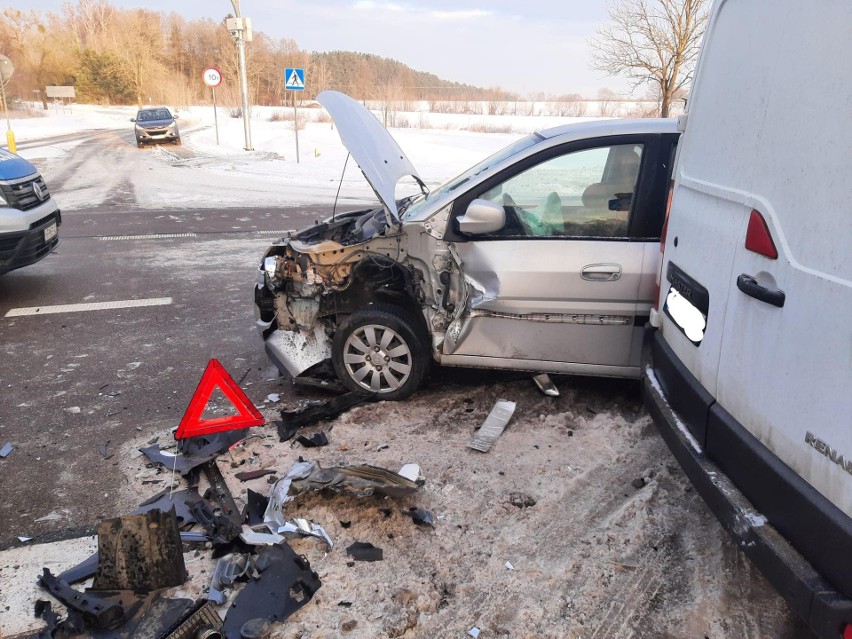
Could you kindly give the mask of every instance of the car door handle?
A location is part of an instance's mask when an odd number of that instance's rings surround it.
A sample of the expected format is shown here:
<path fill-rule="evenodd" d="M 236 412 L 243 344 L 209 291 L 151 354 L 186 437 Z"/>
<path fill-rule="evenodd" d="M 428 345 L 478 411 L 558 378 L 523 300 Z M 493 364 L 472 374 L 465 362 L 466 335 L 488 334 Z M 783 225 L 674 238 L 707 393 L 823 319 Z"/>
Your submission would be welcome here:
<path fill-rule="evenodd" d="M 737 279 L 737 285 L 738 289 L 747 295 L 765 303 L 781 308 L 784 306 L 786 297 L 784 292 L 778 289 L 770 289 L 759 284 L 755 278 L 747 274 L 740 274 Z"/>
<path fill-rule="evenodd" d="M 589 281 L 615 281 L 619 279 L 622 273 L 621 265 L 612 263 L 604 264 L 590 264 L 582 268 L 581 273 L 582 279 Z"/>

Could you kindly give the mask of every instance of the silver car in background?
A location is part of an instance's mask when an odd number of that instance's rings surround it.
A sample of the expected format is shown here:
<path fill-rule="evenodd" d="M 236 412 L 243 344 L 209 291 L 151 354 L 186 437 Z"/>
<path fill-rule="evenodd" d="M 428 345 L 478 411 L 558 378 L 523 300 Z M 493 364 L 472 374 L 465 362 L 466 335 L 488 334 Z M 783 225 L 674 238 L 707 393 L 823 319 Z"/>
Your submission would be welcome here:
<path fill-rule="evenodd" d="M 441 365 L 639 378 L 643 328 L 653 302 L 660 260 L 659 244 L 677 135 L 675 120 L 607 120 L 571 124 L 531 134 L 490 157 L 432 192 L 378 119 L 356 101 L 338 92 L 323 92 L 318 98 L 336 122 L 341 138 L 379 198 L 381 207 L 345 213 L 277 241 L 268 249 L 259 270 L 255 293 L 257 324 L 270 357 L 280 370 L 296 377 L 330 358 L 337 376 L 349 389 L 376 392 L 381 399 L 404 399 L 418 388 L 433 361 Z M 422 193 L 396 200 L 396 185 L 402 177 L 414 178 Z"/>

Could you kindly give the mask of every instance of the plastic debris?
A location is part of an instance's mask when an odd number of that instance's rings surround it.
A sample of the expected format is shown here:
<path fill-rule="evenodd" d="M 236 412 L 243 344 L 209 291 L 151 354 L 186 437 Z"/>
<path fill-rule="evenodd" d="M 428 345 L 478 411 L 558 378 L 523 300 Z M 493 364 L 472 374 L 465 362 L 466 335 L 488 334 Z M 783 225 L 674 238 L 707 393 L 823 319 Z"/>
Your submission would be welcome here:
<path fill-rule="evenodd" d="M 18 540 L 21 542 L 27 542 L 32 540 L 33 539 L 32 537 L 24 536 L 18 536 Z"/>
<path fill-rule="evenodd" d="M 357 496 L 369 496 L 375 494 L 381 494 L 397 497 L 409 494 L 417 490 L 420 484 L 408 478 L 389 470 L 365 464 L 359 465 L 324 468 L 312 462 L 313 468 L 308 475 L 294 479 L 291 485 L 296 494 L 307 491 L 327 489 L 336 492 L 353 494 Z"/>
<path fill-rule="evenodd" d="M 160 464 L 170 470 L 174 470 L 182 475 L 187 475 L 196 468 L 216 458 L 246 436 L 248 430 L 230 431 L 185 439 L 180 441 L 181 454 L 174 454 L 162 450 L 158 444 L 139 449 L 151 462 Z"/>
<path fill-rule="evenodd" d="M 243 482 L 255 479 L 263 476 L 275 474 L 275 470 L 268 468 L 266 469 L 261 469 L 252 471 L 248 471 L 237 473 L 234 476 L 238 479 Z"/>
<path fill-rule="evenodd" d="M 286 503 L 295 499 L 289 493 L 292 482 L 296 479 L 301 479 L 309 476 L 316 466 L 313 462 L 297 462 L 284 477 L 276 482 L 271 491 L 267 508 L 264 514 L 264 522 L 273 523 L 280 527 L 285 525 L 286 521 L 286 517 L 283 510 Z"/>
<path fill-rule="evenodd" d="M 219 559 L 214 570 L 211 580 L 208 593 L 208 600 L 220 605 L 226 603 L 227 597 L 224 593 L 225 589 L 233 585 L 236 580 L 246 574 L 250 566 L 250 557 L 248 554 L 230 553 Z"/>
<path fill-rule="evenodd" d="M 347 554 L 357 561 L 366 561 L 368 562 L 383 561 L 383 550 L 370 543 L 364 542 L 355 542 L 346 549 Z"/>
<path fill-rule="evenodd" d="M 418 464 L 410 463 L 404 465 L 398 472 L 399 475 L 408 479 L 418 484 L 422 484 L 425 483 L 425 477 L 422 473 L 421 467 Z"/>
<path fill-rule="evenodd" d="M 329 551 L 333 549 L 333 543 L 330 537 L 326 531 L 321 525 L 314 523 L 302 518 L 294 518 L 278 528 L 276 533 L 283 534 L 288 534 L 302 536 L 313 536 L 325 542 Z"/>
<path fill-rule="evenodd" d="M 411 517 L 414 523 L 418 525 L 425 525 L 434 526 L 434 518 L 432 513 L 426 509 L 412 507 L 407 510 L 403 510 L 402 513 Z"/>
<path fill-rule="evenodd" d="M 274 403 L 276 403 L 280 401 L 280 395 L 276 393 L 271 393 L 266 397 L 267 401 Z"/>
<path fill-rule="evenodd" d="M 474 627 L 469 630 L 468 630 L 467 634 L 475 639 L 479 637 L 480 635 L 480 630 L 478 627 L 474 626 Z"/>
<path fill-rule="evenodd" d="M 345 411 L 372 398 L 376 394 L 366 394 L 353 391 L 328 400 L 313 400 L 305 403 L 295 410 L 281 410 L 282 423 L 279 427 L 279 433 L 282 434 L 282 430 L 286 433 L 291 429 L 304 427 L 325 419 L 330 419 L 336 417 Z"/>
<path fill-rule="evenodd" d="M 247 525 L 243 525 L 239 536 L 241 540 L 250 545 L 275 545 L 280 544 L 285 541 L 284 537 L 274 532 L 270 532 L 267 530 L 261 531 L 257 531 Z"/>
<path fill-rule="evenodd" d="M 508 400 L 500 399 L 495 404 L 485 421 L 475 434 L 472 441 L 468 446 L 481 452 L 488 452 L 493 444 L 501 434 L 512 417 L 516 407 L 516 403 Z"/>
<path fill-rule="evenodd" d="M 506 561 L 504 565 L 509 570 L 514 570 L 514 567 L 511 562 L 507 561 Z"/>
<path fill-rule="evenodd" d="M 5 458 L 14 450 L 13 446 L 10 442 L 6 442 L 0 450 L 0 458 Z"/>
<path fill-rule="evenodd" d="M 295 440 L 304 447 L 307 448 L 319 447 L 328 445 L 329 441 L 325 432 L 320 431 L 309 436 L 300 436 Z"/>
<path fill-rule="evenodd" d="M 533 377 L 534 383 L 543 394 L 550 397 L 557 397 L 560 395 L 559 391 L 547 373 L 541 373 Z"/>

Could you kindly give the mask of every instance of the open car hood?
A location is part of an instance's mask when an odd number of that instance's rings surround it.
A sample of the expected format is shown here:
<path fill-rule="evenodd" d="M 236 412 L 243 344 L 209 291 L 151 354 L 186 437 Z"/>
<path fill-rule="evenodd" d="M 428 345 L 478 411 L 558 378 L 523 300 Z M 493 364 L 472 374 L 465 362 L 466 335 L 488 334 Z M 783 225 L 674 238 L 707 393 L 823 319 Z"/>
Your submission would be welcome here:
<path fill-rule="evenodd" d="M 342 141 L 394 221 L 400 221 L 395 196 L 395 188 L 401 177 L 412 176 L 425 189 L 422 179 L 394 139 L 374 115 L 357 101 L 342 93 L 334 91 L 323 91 L 316 98 L 330 114 L 336 125 Z"/>

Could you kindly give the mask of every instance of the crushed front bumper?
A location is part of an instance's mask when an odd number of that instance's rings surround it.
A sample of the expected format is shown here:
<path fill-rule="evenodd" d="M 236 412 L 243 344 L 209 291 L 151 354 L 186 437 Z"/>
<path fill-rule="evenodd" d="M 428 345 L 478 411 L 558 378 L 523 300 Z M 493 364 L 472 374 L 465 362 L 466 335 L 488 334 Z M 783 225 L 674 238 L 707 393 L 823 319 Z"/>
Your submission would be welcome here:
<path fill-rule="evenodd" d="M 45 214 L 30 224 L 27 230 L 4 233 L 0 233 L 0 274 L 38 262 L 54 250 L 59 245 L 59 236 L 58 229 L 61 224 L 61 211 L 53 205 L 48 205 L 44 207 Z"/>

